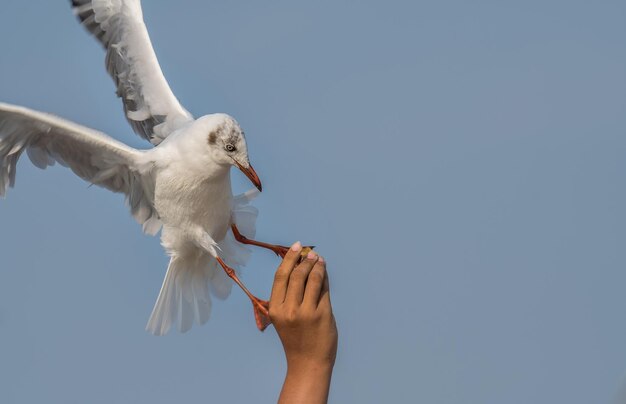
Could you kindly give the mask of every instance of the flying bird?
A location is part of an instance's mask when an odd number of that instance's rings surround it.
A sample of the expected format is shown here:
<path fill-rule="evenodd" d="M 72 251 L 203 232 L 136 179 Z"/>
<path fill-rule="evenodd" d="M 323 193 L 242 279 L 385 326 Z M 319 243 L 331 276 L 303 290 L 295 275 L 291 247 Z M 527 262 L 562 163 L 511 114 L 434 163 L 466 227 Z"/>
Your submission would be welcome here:
<path fill-rule="evenodd" d="M 72 0 L 72 9 L 82 24 L 106 49 L 106 67 L 116 86 L 127 119 L 134 132 L 155 146 L 146 150 L 134 149 L 100 132 L 55 116 L 18 106 L 0 103 L 0 197 L 5 197 L 8 188 L 14 186 L 18 159 L 25 152 L 35 166 L 43 169 L 56 163 L 67 167 L 84 180 L 125 196 L 132 215 L 140 223 L 147 234 L 156 235 L 161 229 L 161 242 L 170 259 L 164 280 L 146 329 L 156 335 L 164 335 L 175 322 L 181 332 L 189 331 L 194 321 L 202 325 L 208 321 L 211 308 L 211 295 L 225 299 L 229 294 L 234 280 L 252 301 L 257 327 L 263 331 L 271 322 L 268 313 L 268 302 L 255 297 L 239 279 L 236 271 L 250 256 L 246 244 L 268 248 L 283 257 L 289 248 L 253 240 L 257 210 L 249 203 L 262 189 L 261 181 L 250 163 L 244 132 L 234 118 L 220 112 L 195 119 L 177 100 L 163 75 L 144 24 L 140 0 Z M 229 170 L 233 166 L 242 171 L 257 189 L 233 197 Z"/>

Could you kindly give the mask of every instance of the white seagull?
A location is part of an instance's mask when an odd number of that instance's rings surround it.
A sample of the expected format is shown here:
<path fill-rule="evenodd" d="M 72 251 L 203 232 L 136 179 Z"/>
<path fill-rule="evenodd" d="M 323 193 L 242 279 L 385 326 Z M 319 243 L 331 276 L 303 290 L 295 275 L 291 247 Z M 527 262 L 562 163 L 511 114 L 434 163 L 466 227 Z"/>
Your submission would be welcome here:
<path fill-rule="evenodd" d="M 244 133 L 236 121 L 226 114 L 212 114 L 195 119 L 180 105 L 163 76 L 143 21 L 140 0 L 72 0 L 72 8 L 84 26 L 96 37 L 106 50 L 106 67 L 117 87 L 117 95 L 121 97 L 128 122 L 136 133 L 156 146 L 147 150 L 137 150 L 117 141 L 102 133 L 52 115 L 0 102 L 0 197 L 4 197 L 8 188 L 14 186 L 17 161 L 25 150 L 34 165 L 43 169 L 57 162 L 67 167 L 84 180 L 118 193 L 124 193 L 132 214 L 148 234 L 155 235 L 162 228 L 161 241 L 170 258 L 165 278 L 146 329 L 156 335 L 164 335 L 176 321 L 181 332 L 189 331 L 194 321 L 203 325 L 210 318 L 211 294 L 219 298 L 227 298 L 234 280 L 251 299 L 258 328 L 263 331 L 269 324 L 268 302 L 253 296 L 239 280 L 234 269 L 246 263 L 249 253 L 244 243 L 270 249 L 283 257 L 288 247 L 257 242 L 244 236 L 253 237 L 257 210 L 248 203 L 258 193 L 255 189 L 234 198 L 231 190 L 230 167 L 237 166 L 261 192 L 261 183 L 249 160 Z"/>

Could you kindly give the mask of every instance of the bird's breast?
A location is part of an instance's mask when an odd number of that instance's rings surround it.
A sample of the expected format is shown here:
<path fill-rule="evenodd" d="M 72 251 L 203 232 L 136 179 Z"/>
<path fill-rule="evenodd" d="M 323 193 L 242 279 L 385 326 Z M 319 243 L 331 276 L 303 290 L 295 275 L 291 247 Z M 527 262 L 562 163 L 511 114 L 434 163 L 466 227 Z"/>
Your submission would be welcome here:
<path fill-rule="evenodd" d="M 223 239 L 229 227 L 232 207 L 232 192 L 229 171 L 222 177 L 208 179 L 174 173 L 164 172 L 157 176 L 155 192 L 155 205 L 161 219 L 165 225 L 176 227 L 192 225 L 202 227 L 215 240 L 219 242 Z"/>

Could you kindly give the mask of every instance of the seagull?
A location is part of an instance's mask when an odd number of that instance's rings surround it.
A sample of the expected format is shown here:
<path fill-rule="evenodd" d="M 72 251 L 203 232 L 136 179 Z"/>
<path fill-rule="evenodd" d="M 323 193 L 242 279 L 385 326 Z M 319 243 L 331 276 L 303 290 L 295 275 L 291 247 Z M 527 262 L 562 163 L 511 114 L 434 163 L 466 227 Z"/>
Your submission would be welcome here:
<path fill-rule="evenodd" d="M 252 301 L 257 328 L 262 331 L 271 323 L 268 302 L 253 295 L 239 279 L 237 271 L 249 258 L 248 244 L 268 249 L 283 257 L 289 248 L 253 240 L 257 210 L 249 203 L 262 189 L 261 181 L 250 163 L 244 132 L 234 118 L 222 112 L 195 118 L 181 105 L 171 90 L 160 68 L 143 19 L 140 0 L 71 0 L 73 11 L 83 25 L 106 50 L 106 67 L 116 86 L 127 119 L 134 132 L 155 146 L 145 150 L 134 149 L 100 132 L 53 115 L 0 102 L 0 197 L 5 197 L 8 187 L 14 187 L 18 160 L 25 150 L 33 165 L 43 169 L 56 163 L 70 168 L 80 178 L 114 192 L 124 194 L 132 215 L 142 226 L 145 233 L 155 235 L 161 230 L 161 242 L 170 259 L 166 275 L 145 330 L 163 336 L 175 323 L 181 332 L 187 332 L 194 323 L 203 324 L 209 320 L 212 296 L 225 300 L 230 293 L 233 280 Z M 232 193 L 229 169 L 233 166 L 242 171 L 256 188 L 237 196 Z"/>

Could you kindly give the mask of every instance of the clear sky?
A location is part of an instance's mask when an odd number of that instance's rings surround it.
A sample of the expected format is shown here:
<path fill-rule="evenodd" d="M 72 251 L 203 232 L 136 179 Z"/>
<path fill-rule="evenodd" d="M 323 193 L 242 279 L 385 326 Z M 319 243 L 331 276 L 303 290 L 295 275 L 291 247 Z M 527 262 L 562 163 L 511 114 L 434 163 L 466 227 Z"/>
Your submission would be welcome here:
<path fill-rule="evenodd" d="M 613 401 L 626 375 L 626 7 L 625 1 L 341 1 L 145 1 L 144 15 L 164 72 L 180 101 L 196 116 L 218 111 L 233 114 L 246 131 L 252 161 L 265 186 L 259 200 L 258 238 L 268 241 L 313 243 L 328 258 L 334 307 L 340 332 L 340 345 L 330 398 L 335 403 L 604 403 Z M 215 303 L 210 322 L 183 335 L 174 332 L 160 339 L 143 331 L 168 264 L 158 239 L 143 235 L 123 204 L 123 197 L 88 185 L 60 166 L 40 172 L 25 158 L 18 167 L 17 186 L 0 205 L 0 403 L 71 403 L 272 402 L 278 395 L 286 365 L 274 330 L 256 331 L 249 301 L 236 289 L 227 301 Z M 128 128 L 103 65 L 103 50 L 75 21 L 67 1 L 3 1 L 0 13 L 0 100 L 62 115 L 108 133 L 134 147 L 148 147 Z M 268 297 L 277 258 L 257 250 L 243 277 L 255 293 Z M 248 189 L 249 181 L 238 173 L 233 176 L 236 190 Z"/>

